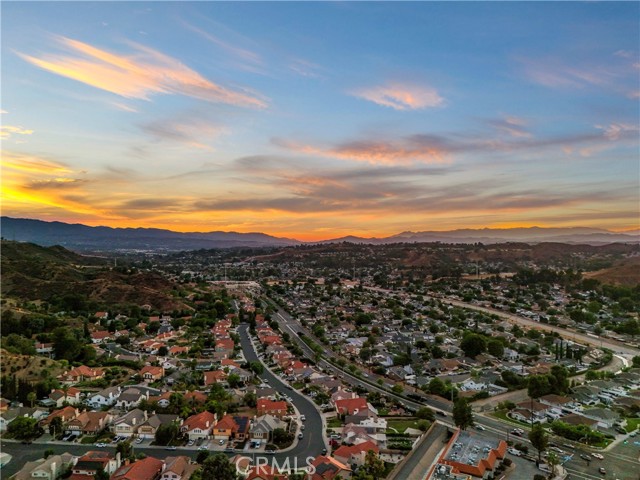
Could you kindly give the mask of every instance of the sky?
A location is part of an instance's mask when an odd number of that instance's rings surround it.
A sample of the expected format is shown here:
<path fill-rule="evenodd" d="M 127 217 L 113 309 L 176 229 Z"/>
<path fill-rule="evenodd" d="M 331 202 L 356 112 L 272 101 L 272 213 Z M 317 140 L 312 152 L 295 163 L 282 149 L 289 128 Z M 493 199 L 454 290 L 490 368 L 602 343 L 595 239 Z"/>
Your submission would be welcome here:
<path fill-rule="evenodd" d="M 260 232 L 304 240 L 328 239 L 347 235 L 386 236 L 405 231 L 483 228 L 588 226 L 623 232 L 640 228 L 640 4 L 636 2 L 179 2 L 1 2 L 1 63 L 2 215 L 117 227 L 154 227 L 182 231 Z"/>

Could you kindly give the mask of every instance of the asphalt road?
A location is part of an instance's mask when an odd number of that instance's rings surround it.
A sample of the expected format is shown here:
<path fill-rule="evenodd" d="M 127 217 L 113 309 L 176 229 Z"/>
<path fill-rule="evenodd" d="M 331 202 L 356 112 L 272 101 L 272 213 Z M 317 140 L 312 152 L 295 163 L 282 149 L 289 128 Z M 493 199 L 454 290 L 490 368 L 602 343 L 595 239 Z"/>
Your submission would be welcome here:
<path fill-rule="evenodd" d="M 265 368 L 264 373 L 259 376 L 273 388 L 283 395 L 287 395 L 292 398 L 293 403 L 300 414 L 306 416 L 304 436 L 298 441 L 297 445 L 285 453 L 274 454 L 279 463 L 288 459 L 291 464 L 296 457 L 299 466 L 305 466 L 307 457 L 314 457 L 320 454 L 325 445 L 323 433 L 324 430 L 322 416 L 310 400 L 293 389 L 289 389 L 287 384 L 278 377 Z M 244 324 L 239 326 L 238 331 L 244 356 L 248 362 L 257 361 L 262 362 L 252 344 L 248 332 L 248 325 Z"/>

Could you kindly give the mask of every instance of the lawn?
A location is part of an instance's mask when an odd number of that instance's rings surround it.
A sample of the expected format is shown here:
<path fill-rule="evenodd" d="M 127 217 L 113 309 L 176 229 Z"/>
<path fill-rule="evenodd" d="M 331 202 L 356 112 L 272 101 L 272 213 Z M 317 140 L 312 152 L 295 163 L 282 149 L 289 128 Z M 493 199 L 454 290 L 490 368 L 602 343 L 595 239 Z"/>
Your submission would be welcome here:
<path fill-rule="evenodd" d="M 327 420 L 327 427 L 330 428 L 338 428 L 343 426 L 343 425 L 342 421 L 338 418 L 332 418 Z"/>
<path fill-rule="evenodd" d="M 627 423 L 625 428 L 628 433 L 632 432 L 640 427 L 640 418 L 631 418 L 627 417 Z"/>
<path fill-rule="evenodd" d="M 417 429 L 417 425 L 418 419 L 414 418 L 409 418 L 405 419 L 397 419 L 387 420 L 387 427 L 391 432 L 395 431 L 390 429 L 395 429 L 398 433 L 402 433 L 408 428 L 412 428 Z"/>

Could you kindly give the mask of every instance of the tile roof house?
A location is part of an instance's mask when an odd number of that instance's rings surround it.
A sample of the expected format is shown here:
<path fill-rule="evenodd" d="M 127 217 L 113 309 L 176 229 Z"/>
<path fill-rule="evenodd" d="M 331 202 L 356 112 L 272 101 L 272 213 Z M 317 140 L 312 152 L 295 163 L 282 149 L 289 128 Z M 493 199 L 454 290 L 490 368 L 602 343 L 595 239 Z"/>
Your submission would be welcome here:
<path fill-rule="evenodd" d="M 355 465 L 360 466 L 364 465 L 366 456 L 369 451 L 372 451 L 379 455 L 380 449 L 374 442 L 369 441 L 349 446 L 345 445 L 341 446 L 333 452 L 332 456 L 345 465 Z"/>
<path fill-rule="evenodd" d="M 372 406 L 368 404 L 366 398 L 356 397 L 356 398 L 337 400 L 335 403 L 336 411 L 340 414 L 345 414 L 352 415 L 360 413 L 361 414 L 367 411 L 370 411 L 376 414 L 378 413 Z"/>
<path fill-rule="evenodd" d="M 146 380 L 159 380 L 163 378 L 164 374 L 164 368 L 155 366 L 146 366 L 138 373 Z"/>
<path fill-rule="evenodd" d="M 116 401 L 116 407 L 121 408 L 129 409 L 140 404 L 143 399 L 148 399 L 149 395 L 148 391 L 142 391 L 141 389 L 130 387 L 123 391 L 118 397 Z"/>
<path fill-rule="evenodd" d="M 105 429 L 108 426 L 112 419 L 112 415 L 107 412 L 84 411 L 75 418 L 66 423 L 65 432 L 70 433 L 94 435 Z"/>
<path fill-rule="evenodd" d="M 308 474 L 307 478 L 310 480 L 332 480 L 338 478 L 347 479 L 351 477 L 352 470 L 346 465 L 332 457 L 324 456 L 320 455 L 312 463 L 314 470 L 313 474 Z"/>
<path fill-rule="evenodd" d="M 92 342 L 93 343 L 95 344 L 102 343 L 113 338 L 113 334 L 107 331 L 95 331 L 90 334 Z"/>
<path fill-rule="evenodd" d="M 188 417 L 184 422 L 180 429 L 180 431 L 188 435 L 190 440 L 196 440 L 203 437 L 205 439 L 210 437 L 217 419 L 216 415 L 205 410 L 204 412 Z"/>
<path fill-rule="evenodd" d="M 214 371 L 210 371 L 204 372 L 204 386 L 207 387 L 215 383 L 224 383 L 227 378 L 227 373 L 222 370 L 218 370 Z"/>
<path fill-rule="evenodd" d="M 68 406 L 63 408 L 56 410 L 52 412 L 44 419 L 40 423 L 40 427 L 45 427 L 49 425 L 54 418 L 61 418 L 64 425 L 65 424 L 79 415 L 79 410 L 71 406 Z"/>
<path fill-rule="evenodd" d="M 260 416 L 267 415 L 267 414 L 275 416 L 279 418 L 283 418 L 287 413 L 288 404 L 284 401 L 273 401 L 267 398 L 259 398 L 257 401 L 257 415 Z"/>
<path fill-rule="evenodd" d="M 76 383 L 84 381 L 91 381 L 99 379 L 104 377 L 104 369 L 100 368 L 92 368 L 82 365 L 83 366 L 76 367 L 69 371 L 64 373 L 57 378 L 64 383 Z"/>
<path fill-rule="evenodd" d="M 186 456 L 177 456 L 175 457 L 167 457 L 164 461 L 164 469 L 159 480 L 188 480 L 199 466 L 191 462 L 190 458 Z"/>
<path fill-rule="evenodd" d="M 73 387 L 69 387 L 66 392 L 62 389 L 53 389 L 49 395 L 49 398 L 55 402 L 57 408 L 61 407 L 66 402 L 71 405 L 77 404 L 81 402 L 81 391 L 78 389 Z"/>
<path fill-rule="evenodd" d="M 110 478 L 110 480 L 157 480 L 160 476 L 164 465 L 163 461 L 153 457 L 147 457 L 133 463 L 121 466 Z"/>
<path fill-rule="evenodd" d="M 110 451 L 88 451 L 78 459 L 72 470 L 72 474 L 68 480 L 93 480 L 97 472 L 101 470 L 105 471 L 109 475 L 115 472 L 121 466 L 120 455 L 118 452 L 115 456 Z"/>

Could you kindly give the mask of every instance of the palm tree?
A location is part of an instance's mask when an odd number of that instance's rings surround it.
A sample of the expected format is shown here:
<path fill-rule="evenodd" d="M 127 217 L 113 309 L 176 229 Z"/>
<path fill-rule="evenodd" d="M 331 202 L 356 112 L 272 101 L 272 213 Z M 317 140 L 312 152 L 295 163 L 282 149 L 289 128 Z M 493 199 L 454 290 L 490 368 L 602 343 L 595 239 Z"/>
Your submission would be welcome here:
<path fill-rule="evenodd" d="M 27 394 L 27 399 L 30 403 L 31 408 L 33 408 L 34 404 L 37 399 L 37 396 L 35 392 L 33 391 L 32 391 Z"/>

